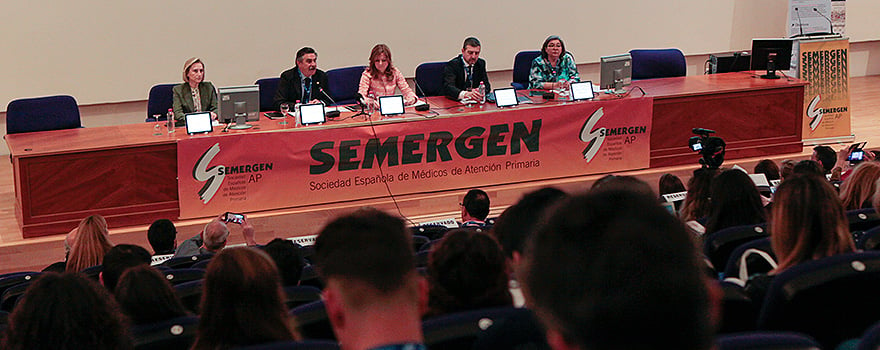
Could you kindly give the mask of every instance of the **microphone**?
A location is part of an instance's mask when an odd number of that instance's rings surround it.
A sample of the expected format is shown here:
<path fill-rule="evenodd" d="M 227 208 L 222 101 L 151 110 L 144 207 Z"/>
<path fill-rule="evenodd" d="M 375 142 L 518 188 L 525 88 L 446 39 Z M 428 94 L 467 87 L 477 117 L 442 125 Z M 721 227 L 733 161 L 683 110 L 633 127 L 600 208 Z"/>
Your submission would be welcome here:
<path fill-rule="evenodd" d="M 831 35 L 835 35 L 835 33 L 833 31 L 833 23 L 830 18 L 829 18 L 823 14 L 816 8 L 815 7 L 811 9 L 829 22 L 829 33 L 830 31 Z"/>
<path fill-rule="evenodd" d="M 800 17 L 798 7 L 795 7 L 794 9 L 797 16 L 798 21 L 798 25 L 800 34 L 797 36 L 801 37 L 804 36 L 803 29 L 803 25 L 801 19 L 801 15 Z"/>
<path fill-rule="evenodd" d="M 430 110 L 430 106 L 426 98 L 424 99 L 425 105 L 419 105 L 415 107 L 416 112 L 417 111 L 426 111 Z M 425 94 L 424 90 L 420 87 L 416 79 L 413 79 L 413 81 L 416 86 L 417 91 L 421 91 L 424 95 Z M 416 94 L 417 100 L 419 100 L 419 97 L 417 93 Z"/>
<path fill-rule="evenodd" d="M 320 81 L 316 80 L 314 82 L 317 87 L 319 92 L 320 92 L 329 99 L 330 99 L 333 104 L 336 105 L 336 101 L 330 96 L 325 92 L 320 83 Z M 334 118 L 339 116 L 340 112 L 336 109 L 331 111 L 327 111 L 325 114 L 327 118 Z"/>

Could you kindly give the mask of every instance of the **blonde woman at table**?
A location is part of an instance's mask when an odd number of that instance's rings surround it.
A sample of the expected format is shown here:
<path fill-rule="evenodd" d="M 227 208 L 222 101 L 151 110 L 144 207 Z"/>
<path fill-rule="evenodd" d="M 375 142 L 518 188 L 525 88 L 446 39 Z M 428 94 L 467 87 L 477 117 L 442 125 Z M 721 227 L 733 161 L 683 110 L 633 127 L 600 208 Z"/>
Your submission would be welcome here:
<path fill-rule="evenodd" d="M 184 121 L 184 115 L 188 113 L 207 111 L 211 113 L 213 119 L 217 119 L 218 99 L 216 90 L 212 82 L 204 82 L 205 72 L 204 64 L 198 57 L 194 57 L 187 60 L 184 65 L 183 72 L 183 83 L 173 88 L 173 108 L 175 124 L 183 125 Z"/>
<path fill-rule="evenodd" d="M 567 83 L 579 81 L 579 75 L 572 54 L 566 51 L 564 44 L 560 37 L 554 35 L 547 38 L 542 45 L 541 55 L 533 60 L 530 71 L 529 80 L 529 88 L 551 90 L 562 88 Z"/>
<path fill-rule="evenodd" d="M 408 85 L 405 78 L 399 70 L 393 66 L 392 62 L 390 49 L 384 44 L 377 44 L 372 50 L 370 55 L 368 68 L 363 73 L 360 80 L 358 92 L 363 98 L 363 103 L 378 106 L 378 102 L 369 97 L 370 93 L 377 98 L 380 96 L 395 95 L 397 88 L 403 96 L 405 105 L 411 105 L 417 102 L 417 96 Z"/>

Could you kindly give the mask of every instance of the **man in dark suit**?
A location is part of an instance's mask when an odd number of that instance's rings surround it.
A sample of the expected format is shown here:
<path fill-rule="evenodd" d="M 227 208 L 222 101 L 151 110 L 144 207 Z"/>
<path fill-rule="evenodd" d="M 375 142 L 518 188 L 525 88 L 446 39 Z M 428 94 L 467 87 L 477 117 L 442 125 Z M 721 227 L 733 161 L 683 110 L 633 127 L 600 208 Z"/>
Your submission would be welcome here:
<path fill-rule="evenodd" d="M 276 110 L 280 110 L 280 105 L 283 103 L 295 104 L 298 99 L 302 103 L 315 103 L 323 101 L 327 105 L 331 105 L 328 88 L 327 77 L 326 73 L 317 68 L 317 55 L 314 49 L 309 47 L 304 47 L 297 51 L 296 58 L 296 67 L 289 69 L 281 74 L 280 79 L 274 100 L 274 105 Z"/>
<path fill-rule="evenodd" d="M 480 101 L 483 96 L 477 91 L 477 87 L 483 82 L 487 93 L 491 91 L 490 85 L 486 70 L 486 63 L 484 59 L 479 58 L 481 47 L 479 40 L 474 37 L 470 37 L 464 40 L 461 54 L 449 61 L 444 68 L 443 92 L 446 97 L 455 100 L 461 100 Z"/>

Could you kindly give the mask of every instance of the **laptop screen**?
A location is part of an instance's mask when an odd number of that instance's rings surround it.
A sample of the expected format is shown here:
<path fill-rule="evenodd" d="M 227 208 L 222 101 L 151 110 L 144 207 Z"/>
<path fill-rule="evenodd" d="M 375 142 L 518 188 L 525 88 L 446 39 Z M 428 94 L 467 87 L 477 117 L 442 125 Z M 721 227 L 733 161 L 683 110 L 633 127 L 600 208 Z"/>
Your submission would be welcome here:
<path fill-rule="evenodd" d="M 594 98 L 594 93 L 591 81 L 584 81 L 580 82 L 571 82 L 571 92 L 573 100 L 586 100 Z"/>
<path fill-rule="evenodd" d="M 313 104 L 304 104 L 300 106 L 300 111 L 301 123 L 305 125 L 323 123 L 327 120 L 325 118 L 324 105 L 321 103 L 315 103 Z"/>
<path fill-rule="evenodd" d="M 518 101 L 515 89 L 512 87 L 506 88 L 495 89 L 494 92 L 497 107 L 501 107 L 514 106 L 518 104 Z"/>
<path fill-rule="evenodd" d="M 185 122 L 186 130 L 187 134 L 207 133 L 212 131 L 212 118 L 210 112 L 201 112 L 197 113 L 190 113 L 185 115 Z"/>
<path fill-rule="evenodd" d="M 392 95 L 390 96 L 383 96 L 379 97 L 379 102 L 381 115 L 385 116 L 392 115 L 398 115 L 404 113 L 404 101 L 402 95 Z"/>

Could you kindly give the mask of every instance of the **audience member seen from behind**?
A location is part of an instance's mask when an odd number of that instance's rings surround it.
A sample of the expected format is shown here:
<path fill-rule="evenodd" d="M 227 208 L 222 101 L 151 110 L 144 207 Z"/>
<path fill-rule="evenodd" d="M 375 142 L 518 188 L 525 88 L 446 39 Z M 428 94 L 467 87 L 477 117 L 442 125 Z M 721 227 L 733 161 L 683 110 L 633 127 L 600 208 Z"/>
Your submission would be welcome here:
<path fill-rule="evenodd" d="M 486 61 L 479 57 L 481 52 L 481 43 L 476 37 L 469 37 L 465 39 L 462 47 L 461 54 L 447 62 L 444 68 L 443 79 L 443 93 L 447 98 L 458 101 L 464 101 L 477 102 L 482 100 L 485 96 L 478 91 L 479 84 L 483 82 L 486 94 L 491 91 L 491 88 L 486 69 Z"/>
<path fill-rule="evenodd" d="M 711 198 L 709 214 L 706 225 L 706 233 L 710 234 L 734 226 L 759 224 L 767 222 L 767 217 L 761 197 L 756 187 L 749 176 L 745 172 L 735 169 L 722 171 L 713 181 L 710 194 Z"/>
<path fill-rule="evenodd" d="M 320 232 L 315 243 L 318 272 L 326 282 L 323 297 L 327 313 L 339 343 L 349 350 L 378 349 L 424 349 L 421 327 L 421 316 L 427 304 L 427 283 L 416 271 L 411 236 L 401 219 L 372 208 L 365 208 L 332 220 Z"/>
<path fill-rule="evenodd" d="M 228 223 L 237 223 L 242 229 L 242 235 L 247 245 L 252 246 L 256 245 L 254 228 L 249 222 L 245 214 L 241 214 L 242 218 L 239 222 L 230 220 L 226 221 L 225 214 L 211 220 L 199 234 L 181 243 L 173 257 L 185 257 L 204 254 L 215 254 L 226 246 L 228 237 L 230 233 Z"/>
<path fill-rule="evenodd" d="M 128 244 L 119 244 L 110 249 L 104 257 L 102 262 L 103 268 L 99 276 L 100 281 L 109 291 L 113 292 L 121 275 L 128 269 L 140 265 L 149 265 L 151 261 L 151 257 L 148 251 L 140 246 Z"/>
<path fill-rule="evenodd" d="M 853 171 L 842 183 L 840 187 L 840 198 L 843 204 L 845 210 L 854 210 L 859 209 L 872 208 L 872 200 L 876 191 L 876 183 L 880 176 L 880 165 L 876 162 L 861 162 Z"/>
<path fill-rule="evenodd" d="M 322 102 L 329 106 L 332 102 L 326 94 L 328 88 L 328 80 L 325 72 L 317 68 L 317 63 L 318 57 L 316 51 L 310 47 L 304 47 L 297 51 L 295 61 L 296 67 L 290 69 L 282 73 L 280 78 L 274 99 L 274 105 L 277 111 L 282 103 L 287 103 L 292 106 L 297 102 L 306 103 L 315 103 Z"/>
<path fill-rule="evenodd" d="M 816 176 L 825 178 L 824 170 L 821 165 L 817 162 L 812 160 L 803 160 L 798 162 L 797 162 L 792 170 L 792 175 L 801 175 Z"/>
<path fill-rule="evenodd" d="M 797 264 L 839 254 L 853 252 L 855 248 L 842 203 L 833 187 L 821 176 L 802 175 L 792 177 L 781 183 L 774 195 L 775 199 L 770 218 L 771 246 L 777 258 L 778 266 L 766 274 L 758 274 L 750 277 L 746 284 L 746 292 L 756 301 L 762 300 L 774 276 Z"/>
<path fill-rule="evenodd" d="M 564 43 L 559 36 L 554 35 L 547 38 L 542 45 L 541 54 L 532 61 L 529 77 L 529 89 L 559 90 L 571 83 L 579 81 L 579 76 L 573 56 L 570 52 L 566 51 Z"/>
<path fill-rule="evenodd" d="M 683 221 L 695 221 L 703 219 L 708 216 L 711 208 L 709 204 L 710 193 L 713 180 L 719 171 L 717 168 L 703 168 L 694 170 L 693 175 L 688 182 L 688 191 L 680 212 L 680 216 Z"/>
<path fill-rule="evenodd" d="M 198 57 L 194 57 L 187 60 L 184 65 L 183 72 L 183 83 L 172 88 L 173 95 L 172 104 L 175 121 L 175 124 L 183 125 L 185 121 L 185 114 L 197 112 L 211 112 L 212 118 L 217 119 L 218 100 L 217 91 L 212 83 L 204 81 L 205 75 L 205 70 L 204 63 Z"/>
<path fill-rule="evenodd" d="M 177 246 L 177 241 L 176 239 L 177 231 L 172 221 L 165 219 L 158 219 L 151 224 L 148 230 L 147 237 L 155 255 L 173 255 Z"/>
<path fill-rule="evenodd" d="M 837 162 L 837 153 L 829 146 L 820 145 L 814 147 L 811 159 L 819 164 L 823 170 L 823 174 L 830 174 L 835 166 Z"/>
<path fill-rule="evenodd" d="M 439 243 L 433 246 L 429 256 L 427 275 L 429 287 L 429 316 L 493 307 L 512 306 L 512 298 L 508 288 L 508 280 L 504 255 L 495 239 L 486 233 L 465 229 L 456 229 L 446 234 Z"/>
<path fill-rule="evenodd" d="M 769 159 L 765 159 L 760 161 L 755 165 L 754 170 L 754 174 L 764 174 L 768 181 L 779 180 L 781 179 L 779 169 L 775 162 Z"/>
<path fill-rule="evenodd" d="M 106 221 L 101 215 L 92 215 L 83 219 L 79 224 L 76 230 L 75 236 L 66 264 L 66 271 L 75 272 L 83 271 L 83 269 L 101 264 L 105 255 L 113 246 L 109 238 L 109 234 Z"/>
<path fill-rule="evenodd" d="M 2 346 L 6 350 L 75 349 L 95 349 L 100 350 L 133 349 L 127 330 L 127 325 L 119 307 L 109 292 L 93 281 L 77 273 L 47 273 L 38 278 L 27 290 L 10 315 Z"/>
<path fill-rule="evenodd" d="M 706 350 L 711 347 L 715 316 L 711 306 L 718 296 L 715 290 L 710 291 L 694 246 L 682 223 L 658 204 L 655 197 L 624 190 L 616 189 L 591 193 L 571 198 L 559 204 L 546 220 L 546 224 L 531 236 L 521 273 L 528 305 L 533 309 L 546 327 L 547 340 L 553 349 L 651 349 Z"/>
<path fill-rule="evenodd" d="M 262 248 L 270 257 L 276 265 L 279 271 L 282 281 L 282 286 L 294 286 L 298 285 L 305 262 L 301 254 L 299 246 L 289 240 L 280 238 L 275 238 L 264 246 Z"/>
<path fill-rule="evenodd" d="M 655 193 L 651 188 L 649 184 L 635 177 L 626 175 L 607 175 L 594 182 L 590 189 L 591 192 L 600 191 L 604 191 L 625 189 L 643 194 L 657 197 Z"/>
<path fill-rule="evenodd" d="M 415 104 L 417 99 L 416 95 L 408 85 L 402 73 L 392 64 L 391 53 L 387 45 L 383 44 L 377 44 L 372 50 L 369 59 L 369 65 L 362 74 L 359 84 L 358 92 L 364 99 L 364 103 L 378 107 L 378 100 L 374 100 L 368 96 L 372 95 L 376 97 L 394 95 L 398 88 L 403 97 L 405 105 Z"/>
<path fill-rule="evenodd" d="M 490 200 L 487 193 L 479 189 L 471 189 L 466 194 L 460 203 L 461 209 L 461 227 L 484 227 L 487 225 L 485 221 L 490 211 Z"/>
<path fill-rule="evenodd" d="M 780 172 L 780 179 L 784 181 L 786 179 L 792 174 L 794 167 L 797 162 L 795 160 L 787 159 L 782 161 L 780 164 L 781 165 Z"/>
<path fill-rule="evenodd" d="M 142 265 L 127 269 L 120 278 L 115 289 L 115 297 L 125 315 L 129 318 L 133 326 L 146 325 L 164 321 L 187 315 L 187 311 L 181 303 L 165 276 L 156 269 L 146 265 Z"/>
<path fill-rule="evenodd" d="M 200 308 L 201 313 L 197 337 L 193 349 L 208 349 L 229 348 L 283 341 L 293 340 L 293 335 L 289 325 L 279 274 L 272 260 L 263 252 L 254 248 L 241 247 L 225 249 L 211 259 L 205 275 L 204 289 Z"/>
<path fill-rule="evenodd" d="M 658 185 L 659 192 L 661 200 L 666 200 L 661 197 L 664 195 L 677 193 L 686 192 L 686 188 L 679 177 L 673 174 L 669 173 L 665 173 L 660 177 Z M 676 211 L 680 210 L 684 200 L 674 201 Z"/>

